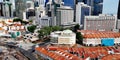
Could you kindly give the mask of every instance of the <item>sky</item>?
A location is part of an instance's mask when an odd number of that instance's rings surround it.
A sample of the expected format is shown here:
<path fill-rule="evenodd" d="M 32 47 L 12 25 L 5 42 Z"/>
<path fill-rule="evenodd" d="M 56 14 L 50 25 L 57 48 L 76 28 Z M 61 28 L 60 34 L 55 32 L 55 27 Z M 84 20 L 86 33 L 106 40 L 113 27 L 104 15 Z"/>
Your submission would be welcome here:
<path fill-rule="evenodd" d="M 117 14 L 118 8 L 119 2 L 118 4 L 119 0 L 103 0 L 103 14 Z"/>
<path fill-rule="evenodd" d="M 0 0 L 1 3 L 3 0 Z"/>

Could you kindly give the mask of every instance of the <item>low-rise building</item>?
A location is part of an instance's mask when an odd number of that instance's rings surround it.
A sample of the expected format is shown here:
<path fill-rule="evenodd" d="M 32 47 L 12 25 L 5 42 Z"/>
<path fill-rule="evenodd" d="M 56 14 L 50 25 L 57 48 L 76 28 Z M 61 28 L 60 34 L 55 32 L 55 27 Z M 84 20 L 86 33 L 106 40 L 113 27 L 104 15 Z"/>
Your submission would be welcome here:
<path fill-rule="evenodd" d="M 113 46 L 115 43 L 115 45 L 119 45 L 120 41 L 120 33 L 112 32 L 98 31 L 81 31 L 81 33 L 83 36 L 83 44 L 87 46 L 98 46 L 96 45 L 105 46 Z"/>
<path fill-rule="evenodd" d="M 20 23 L 22 22 L 13 22 L 13 19 L 0 19 L 0 36 L 8 36 L 9 37 L 13 35 L 16 36 L 21 36 L 21 32 L 22 32 L 26 31 L 25 26 Z"/>
<path fill-rule="evenodd" d="M 34 34 L 26 34 L 22 37 L 26 40 L 28 40 L 32 42 L 39 40 L 38 36 L 37 38 L 38 34 L 36 33 L 32 33 Z"/>
<path fill-rule="evenodd" d="M 50 36 L 51 36 L 51 42 L 54 44 L 74 44 L 72 45 L 76 44 L 76 34 L 74 33 L 70 30 L 63 30 L 65 31 L 60 31 L 52 32 Z"/>

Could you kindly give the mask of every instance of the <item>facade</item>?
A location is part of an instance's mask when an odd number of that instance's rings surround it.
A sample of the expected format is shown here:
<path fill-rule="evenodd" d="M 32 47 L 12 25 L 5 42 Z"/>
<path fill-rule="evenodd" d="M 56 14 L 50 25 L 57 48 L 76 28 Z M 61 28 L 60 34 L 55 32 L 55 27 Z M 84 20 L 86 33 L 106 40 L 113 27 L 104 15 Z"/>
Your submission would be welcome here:
<path fill-rule="evenodd" d="M 64 6 L 69 6 L 73 8 L 75 7 L 75 0 L 70 0 L 72 1 L 67 0 L 63 0 L 64 4 Z"/>
<path fill-rule="evenodd" d="M 46 15 L 45 7 L 43 5 L 39 5 L 41 6 L 35 8 L 35 14 L 36 20 L 36 24 L 40 26 L 40 18 L 41 18 Z"/>
<path fill-rule="evenodd" d="M 62 0 L 55 0 L 53 1 L 57 4 L 61 4 L 62 2 Z"/>
<path fill-rule="evenodd" d="M 97 15 L 102 14 L 103 6 L 103 0 L 94 0 L 94 4 L 93 15 Z"/>
<path fill-rule="evenodd" d="M 19 18 L 23 19 L 24 16 L 23 15 L 24 12 L 26 12 L 26 9 L 34 5 L 35 4 L 31 5 L 27 4 L 30 6 L 27 6 L 26 1 L 33 1 L 31 0 L 15 0 L 15 10 L 14 15 L 15 17 L 19 17 Z"/>
<path fill-rule="evenodd" d="M 84 17 L 87 16 L 91 15 L 91 7 L 83 3 L 79 2 L 76 6 L 76 21 L 81 27 L 82 29 L 84 25 Z"/>
<path fill-rule="evenodd" d="M 103 0 L 80 0 L 81 1 L 90 6 L 91 6 L 91 14 L 94 15 L 98 15 L 102 13 L 103 4 Z M 78 1 L 79 1 L 79 0 L 78 0 Z"/>
<path fill-rule="evenodd" d="M 50 36 L 51 36 L 51 42 L 54 44 L 67 44 L 70 45 L 68 44 L 72 45 L 76 44 L 76 34 L 74 33 L 70 30 L 63 30 L 65 31 L 60 31 L 52 32 Z"/>
<path fill-rule="evenodd" d="M 120 20 L 118 20 L 117 23 L 117 29 L 120 29 Z"/>
<path fill-rule="evenodd" d="M 119 38 L 120 40 L 120 33 L 113 32 L 109 31 L 102 31 L 90 30 L 86 30 L 84 31 L 79 31 L 82 33 L 83 37 L 83 44 L 87 46 L 99 46 L 97 45 L 104 46 L 113 46 L 115 43 L 115 45 L 119 45 L 120 41 Z"/>
<path fill-rule="evenodd" d="M 116 28 L 116 23 L 117 19 L 116 16 L 112 15 L 101 15 L 97 16 L 85 16 L 84 29 L 85 30 L 93 30 L 106 31 L 114 31 L 112 30 Z"/>
<path fill-rule="evenodd" d="M 117 18 L 120 19 L 120 0 L 119 1 L 118 9 Z"/>
<path fill-rule="evenodd" d="M 15 9 L 14 16 L 21 18 L 23 18 L 23 11 L 24 13 L 26 7 L 25 3 L 26 5 L 25 1 L 21 0 L 15 0 Z"/>
<path fill-rule="evenodd" d="M 52 22 L 51 24 L 51 17 L 46 16 L 42 16 L 44 17 L 41 17 L 39 23 L 39 25 L 42 29 L 42 27 L 51 26 Z"/>
<path fill-rule="evenodd" d="M 71 8 L 67 6 L 62 6 L 57 8 L 56 17 L 56 25 L 60 25 L 58 26 L 69 24 L 67 23 L 72 23 L 74 18 L 74 10 Z"/>
<path fill-rule="evenodd" d="M 38 5 L 42 5 L 45 6 L 45 4 L 46 0 L 34 0 L 36 1 Z"/>
<path fill-rule="evenodd" d="M 9 0 L 3 0 L 5 1 L 1 1 L 0 4 L 0 16 L 7 17 L 13 17 L 13 13 L 15 10 L 15 0 L 11 0 L 7 1 Z"/>

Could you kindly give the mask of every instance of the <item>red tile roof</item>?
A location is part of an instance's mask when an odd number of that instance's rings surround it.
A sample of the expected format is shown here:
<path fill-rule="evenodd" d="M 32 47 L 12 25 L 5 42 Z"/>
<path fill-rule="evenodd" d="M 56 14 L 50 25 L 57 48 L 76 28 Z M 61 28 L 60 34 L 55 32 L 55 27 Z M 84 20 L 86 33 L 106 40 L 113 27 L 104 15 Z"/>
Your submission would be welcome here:
<path fill-rule="evenodd" d="M 115 53 L 119 53 L 119 51 L 113 47 L 89 47 L 75 48 L 71 48 L 65 47 L 67 48 L 63 47 L 65 48 L 61 47 L 57 47 L 54 49 L 48 50 L 52 47 L 48 48 L 50 47 L 46 48 L 46 49 L 42 47 L 39 47 L 35 49 L 37 50 L 37 51 L 45 55 L 50 57 L 51 58 L 55 60 L 80 60 L 84 59 L 88 57 L 92 58 L 96 58 L 102 55 L 105 56 L 109 55 L 108 52 L 109 50 L 113 50 Z M 104 58 L 106 57 L 102 58 L 104 60 L 107 58 Z M 84 58 L 81 57 L 84 56 Z M 72 52 L 74 53 L 71 53 Z"/>
<path fill-rule="evenodd" d="M 105 56 L 100 60 L 120 60 L 120 54 L 115 54 L 111 55 L 112 54 Z"/>

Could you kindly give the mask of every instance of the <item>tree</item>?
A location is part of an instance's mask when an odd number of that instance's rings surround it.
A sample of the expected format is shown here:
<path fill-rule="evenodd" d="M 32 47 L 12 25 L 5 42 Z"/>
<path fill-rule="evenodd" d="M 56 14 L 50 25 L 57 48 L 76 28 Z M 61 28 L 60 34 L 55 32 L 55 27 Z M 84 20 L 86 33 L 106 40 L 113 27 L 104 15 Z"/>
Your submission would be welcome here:
<path fill-rule="evenodd" d="M 82 43 L 83 41 L 83 37 L 81 33 L 79 32 L 77 32 L 76 35 L 77 43 L 83 44 Z"/>
<path fill-rule="evenodd" d="M 26 24 L 25 25 L 29 23 L 26 21 L 22 21 L 22 24 Z"/>
<path fill-rule="evenodd" d="M 27 27 L 28 31 L 34 33 L 35 29 L 36 29 L 36 25 L 31 25 L 33 26 L 29 26 Z"/>
<path fill-rule="evenodd" d="M 74 32 L 78 32 L 77 31 L 80 27 L 80 25 L 78 24 L 74 26 Z"/>
<path fill-rule="evenodd" d="M 44 27 L 43 30 L 45 30 L 47 35 L 48 35 L 52 32 L 52 28 L 50 27 Z"/>
<path fill-rule="evenodd" d="M 58 31 L 61 30 L 61 27 L 57 26 L 52 26 L 48 27 L 40 28 L 42 29 L 38 31 L 39 35 L 38 35 L 40 39 L 43 39 L 45 37 L 49 37 L 50 33 L 54 31 Z"/>
<path fill-rule="evenodd" d="M 21 22 L 21 24 L 23 20 L 19 18 L 15 18 L 14 20 L 13 18 L 13 22 Z"/>
<path fill-rule="evenodd" d="M 13 18 L 13 22 L 21 22 L 21 23 L 26 25 L 27 24 L 29 23 L 27 21 L 23 21 L 23 20 L 19 18 L 15 18 L 14 20 Z"/>
<path fill-rule="evenodd" d="M 39 33 L 38 37 L 43 40 L 44 36 L 46 36 L 47 35 L 46 30 L 42 29 L 37 32 Z"/>
<path fill-rule="evenodd" d="M 33 22 L 33 20 L 29 20 L 29 23 L 32 24 Z"/>
<path fill-rule="evenodd" d="M 62 29 L 60 26 L 53 26 L 52 29 L 52 31 L 58 31 Z"/>

